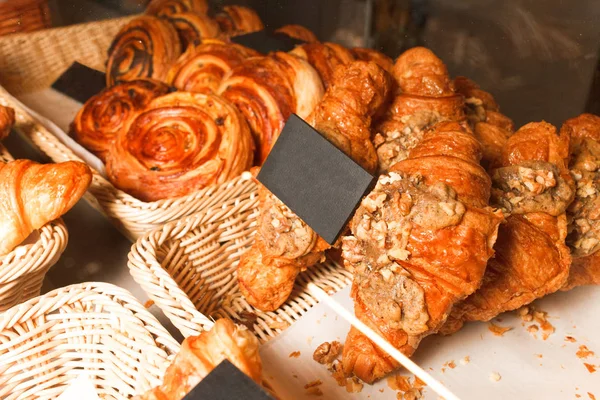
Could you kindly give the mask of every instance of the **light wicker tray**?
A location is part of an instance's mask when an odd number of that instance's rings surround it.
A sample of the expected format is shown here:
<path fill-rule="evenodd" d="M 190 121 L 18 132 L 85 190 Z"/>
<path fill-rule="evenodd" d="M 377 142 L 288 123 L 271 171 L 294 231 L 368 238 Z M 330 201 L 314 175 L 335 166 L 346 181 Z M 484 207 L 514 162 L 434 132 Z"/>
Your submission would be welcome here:
<path fill-rule="evenodd" d="M 58 219 L 44 226 L 27 241 L 5 256 L 0 258 L 0 312 L 31 298 L 39 295 L 44 278 L 47 272 L 57 261 L 67 246 L 68 238 L 67 230 L 62 220 Z M 8 162 L 13 159 L 4 147 L 0 144 L 0 162 Z"/>
<path fill-rule="evenodd" d="M 57 162 L 72 160 L 83 161 L 25 110 L 9 98 L 8 93 L 16 96 L 47 88 L 63 72 L 76 60 L 93 68 L 104 70 L 107 50 L 113 38 L 122 25 L 130 19 L 127 17 L 118 19 L 47 30 L 26 34 L 11 35 L 0 39 L 0 104 L 14 108 L 17 114 L 17 123 L 14 129 L 38 147 L 53 160 Z M 218 186 L 209 187 L 187 196 L 153 202 L 143 202 L 116 188 L 95 170 L 93 180 L 85 199 L 94 207 L 106 215 L 129 239 L 134 240 L 150 230 L 169 222 L 209 207 L 222 199 L 233 198 L 249 189 L 248 178 L 237 178 Z"/>
<path fill-rule="evenodd" d="M 240 198 L 229 200 L 153 231 L 138 240 L 130 252 L 128 265 L 135 280 L 185 337 L 199 334 L 211 323 L 209 318 L 228 317 L 235 321 L 247 324 L 257 317 L 252 329 L 263 342 L 272 338 L 297 320 L 318 302 L 306 289 L 306 283 L 312 281 L 330 293 L 340 290 L 351 282 L 351 274 L 331 260 L 309 269 L 298 277 L 293 293 L 285 304 L 274 312 L 262 312 L 249 305 L 239 291 L 237 283 L 236 268 L 241 256 L 252 244 L 256 226 L 258 200 L 255 186 L 252 182 L 253 190 Z"/>
<path fill-rule="evenodd" d="M 147 310 L 126 290 L 105 283 L 85 283 L 59 289 L 15 307 L 0 315 L 0 398 L 8 400 L 55 399 L 67 388 L 71 380 L 82 374 L 87 375 L 96 387 L 101 399 L 127 399 L 158 385 L 169 363 L 179 349 L 179 345 Z"/>

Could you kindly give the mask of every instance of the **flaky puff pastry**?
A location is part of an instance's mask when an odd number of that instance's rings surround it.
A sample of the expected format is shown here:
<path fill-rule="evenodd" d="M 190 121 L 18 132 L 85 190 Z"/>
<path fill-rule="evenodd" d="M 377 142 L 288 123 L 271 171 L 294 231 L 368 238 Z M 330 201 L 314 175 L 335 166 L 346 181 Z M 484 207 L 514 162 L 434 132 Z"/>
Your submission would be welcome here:
<path fill-rule="evenodd" d="M 259 186 L 259 194 L 260 198 L 258 228 L 253 246 L 242 256 L 238 269 L 238 279 L 240 290 L 250 304 L 259 309 L 269 311 L 279 308 L 291 294 L 296 277 L 300 272 L 322 260 L 324 253 L 330 246 L 280 201 L 264 187 Z M 338 70 L 334 81 L 313 113 L 307 120 L 312 126 L 365 168 L 374 170 L 377 162 L 375 151 L 368 139 L 371 116 L 377 113 L 384 105 L 391 87 L 391 79 L 388 74 L 374 63 L 354 62 Z"/>
<path fill-rule="evenodd" d="M 506 222 L 500 226 L 495 247 L 495 256 L 489 263 L 481 286 L 474 294 L 455 306 L 442 333 L 450 333 L 460 328 L 465 321 L 488 321 L 503 312 L 516 309 L 563 287 L 569 274 L 571 259 L 565 240 L 567 233 L 566 209 L 574 198 L 574 184 L 568 169 L 570 133 L 562 129 L 559 136 L 552 125 L 543 122 L 527 124 L 510 137 L 502 153 L 502 166 L 489 172 L 493 182 L 491 204 L 502 209 L 506 216 Z"/>
<path fill-rule="evenodd" d="M 466 115 L 475 135 L 482 145 L 483 152 L 482 165 L 487 169 L 498 167 L 502 165 L 501 156 L 509 138 L 514 132 L 514 126 L 512 120 L 501 113 L 498 105 L 491 94 L 483 90 L 474 82 L 464 77 L 457 77 L 454 81 L 454 86 L 456 91 L 465 97 L 465 111 Z"/>
<path fill-rule="evenodd" d="M 6 163 L 0 163 L 0 257 L 6 255 L 27 238 L 33 231 L 58 218 L 74 206 L 87 190 L 92 180 L 92 174 L 90 170 L 85 164 L 73 161 L 56 164 L 49 164 L 43 165 L 27 160 L 19 160 Z"/>
<path fill-rule="evenodd" d="M 232 104 L 216 95 L 184 92 L 175 92 L 155 99 L 135 118 L 131 121 L 126 129 L 119 131 L 106 159 L 106 171 L 109 179 L 116 187 L 143 201 L 152 201 L 186 195 L 212 184 L 222 183 L 240 174 L 251 167 L 254 149 L 251 135 L 247 124 Z"/>
<path fill-rule="evenodd" d="M 140 400 L 181 400 L 196 386 L 216 367 L 224 360 L 229 361 L 258 384 L 262 385 L 262 364 L 259 353 L 259 343 L 257 339 L 247 328 L 235 324 L 229 319 L 218 319 L 210 330 L 202 333 L 198 336 L 188 337 L 183 341 L 180 351 L 166 371 L 162 385 L 135 399 Z"/>
<path fill-rule="evenodd" d="M 331 85 L 334 79 L 334 73 L 337 67 L 348 64 L 356 59 L 349 50 L 335 43 L 317 43 L 308 43 L 294 48 L 290 53 L 298 56 L 306 60 L 318 73 L 325 89 Z"/>
<path fill-rule="evenodd" d="M 149 15 L 164 17 L 183 12 L 190 12 L 198 14 L 203 14 L 207 13 L 209 9 L 209 5 L 207 0 L 151 0 L 146 8 L 145 13 Z"/>
<path fill-rule="evenodd" d="M 181 46 L 181 50 L 185 52 L 190 46 L 197 46 L 205 39 L 215 38 L 219 37 L 222 33 L 218 24 L 215 20 L 206 15 L 189 12 L 184 12 L 182 13 L 178 13 L 167 16 L 165 18 L 176 30 L 179 36 Z"/>
<path fill-rule="evenodd" d="M 408 154 L 419 142 L 428 128 L 441 121 L 464 121 L 465 117 L 463 110 L 464 104 L 463 97 L 455 92 L 446 67 L 442 61 L 432 52 L 426 48 L 416 47 L 405 52 L 399 56 L 393 68 L 393 75 L 397 84 L 397 92 L 394 100 L 384 116 L 378 123 L 375 129 L 374 141 L 379 159 L 379 168 L 382 173 L 388 171 L 392 165 L 407 158 Z"/>
<path fill-rule="evenodd" d="M 215 20 L 219 25 L 222 32 L 227 36 L 233 36 L 240 35 L 257 31 L 264 29 L 264 25 L 257 13 L 253 9 L 242 6 L 230 5 L 232 6 L 224 6 L 222 10 L 215 15 Z"/>
<path fill-rule="evenodd" d="M 248 122 L 256 144 L 256 153 L 255 158 L 257 165 L 261 165 L 266 158 L 289 116 L 294 113 L 302 118 L 306 118 L 322 98 L 324 90 L 317 73 L 306 61 L 296 56 L 281 52 L 276 52 L 266 56 L 246 58 L 241 64 L 234 68 L 226 75 L 219 88 L 218 92 L 221 96 L 234 104 Z"/>
<path fill-rule="evenodd" d="M 592 114 L 583 114 L 565 122 L 562 129 L 570 132 L 572 137 L 570 170 L 576 184 L 576 192 L 575 199 L 567 210 L 569 225 L 569 232 L 567 240 L 573 258 L 568 281 L 563 290 L 568 290 L 580 285 L 600 284 L 600 230 L 600 130 L 600 117 Z"/>
<path fill-rule="evenodd" d="M 293 25 L 286 25 L 279 28 L 274 32 L 277 33 L 284 34 L 290 37 L 301 40 L 308 43 L 313 43 L 318 42 L 318 39 L 314 33 L 304 26 L 291 24 Z"/>
<path fill-rule="evenodd" d="M 493 255 L 493 247 L 502 216 L 488 207 L 491 184 L 490 178 L 479 164 L 482 149 L 474 136 L 457 122 L 442 122 L 427 131 L 420 142 L 410 153 L 407 159 L 395 164 L 390 172 L 381 176 L 375 188 L 362 202 L 351 222 L 352 235 L 343 238 L 343 255 L 346 267 L 353 272 L 354 279 L 351 293 L 355 303 L 355 315 L 406 355 L 411 355 L 425 336 L 435 333 L 445 321 L 454 304 L 464 299 L 479 287 L 488 261 Z M 398 364 L 355 328 L 351 328 L 344 346 L 342 363 L 345 374 L 353 374 L 369 384 L 398 368 Z"/>
<path fill-rule="evenodd" d="M 15 113 L 12 108 L 6 107 L 0 105 L 0 140 L 1 140 L 8 136 L 15 122 Z"/>

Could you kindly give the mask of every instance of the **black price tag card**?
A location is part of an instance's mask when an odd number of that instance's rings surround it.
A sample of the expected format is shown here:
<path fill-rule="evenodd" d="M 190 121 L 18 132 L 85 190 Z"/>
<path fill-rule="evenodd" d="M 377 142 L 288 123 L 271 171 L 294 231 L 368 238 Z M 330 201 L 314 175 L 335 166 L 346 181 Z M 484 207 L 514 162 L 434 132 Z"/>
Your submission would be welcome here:
<path fill-rule="evenodd" d="M 88 67 L 75 61 L 52 85 L 52 88 L 84 104 L 88 99 L 102 91 L 106 87 L 105 74 L 97 70 Z"/>
<path fill-rule="evenodd" d="M 279 51 L 286 52 L 293 50 L 296 46 L 306 43 L 303 41 L 281 33 L 273 33 L 266 30 L 259 31 L 238 36 L 232 37 L 230 41 L 255 50 L 263 54 Z"/>
<path fill-rule="evenodd" d="M 253 400 L 275 400 L 251 379 L 230 362 L 226 360 L 221 363 L 208 375 L 190 392 L 185 396 L 183 400 L 232 400 L 236 399 Z"/>
<path fill-rule="evenodd" d="M 256 178 L 327 242 L 333 244 L 342 232 L 363 197 L 370 188 L 374 180 L 373 176 L 326 139 L 308 124 L 296 115 L 291 115 Z"/>

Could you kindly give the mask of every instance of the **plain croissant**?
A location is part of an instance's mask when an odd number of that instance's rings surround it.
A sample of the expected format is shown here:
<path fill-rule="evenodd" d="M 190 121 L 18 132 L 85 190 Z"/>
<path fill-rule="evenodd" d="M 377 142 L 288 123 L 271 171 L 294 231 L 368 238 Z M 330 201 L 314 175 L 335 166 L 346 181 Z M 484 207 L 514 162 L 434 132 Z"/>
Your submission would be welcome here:
<path fill-rule="evenodd" d="M 83 195 L 91 183 L 92 175 L 90 170 L 85 164 L 71 161 L 63 163 L 42 165 L 28 160 L 17 160 L 6 164 L 0 163 L 0 257 L 9 253 L 24 240 L 35 230 L 66 213 Z"/>

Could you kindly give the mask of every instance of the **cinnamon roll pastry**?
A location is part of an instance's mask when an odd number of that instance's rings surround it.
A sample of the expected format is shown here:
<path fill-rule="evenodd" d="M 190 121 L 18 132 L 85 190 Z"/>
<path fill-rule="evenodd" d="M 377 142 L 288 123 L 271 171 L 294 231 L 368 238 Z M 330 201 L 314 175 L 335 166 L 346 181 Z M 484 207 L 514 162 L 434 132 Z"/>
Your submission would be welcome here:
<path fill-rule="evenodd" d="M 215 95 L 180 92 L 176 92 L 155 99 L 148 104 L 144 111 L 131 121 L 127 129 L 119 132 L 111 149 L 107 155 L 106 166 L 107 176 L 116 187 L 143 201 L 155 201 L 161 199 L 183 196 L 212 184 L 218 184 L 238 175 L 252 166 L 253 143 L 247 124 L 231 103 Z"/>
<path fill-rule="evenodd" d="M 164 80 L 171 64 L 181 55 L 181 47 L 177 31 L 168 21 L 155 17 L 146 15 L 137 17 L 132 20 L 121 29 L 114 39 L 108 51 L 108 56 L 106 78 L 108 87 L 112 86 L 118 82 L 144 78 L 152 78 L 158 80 Z"/>
<path fill-rule="evenodd" d="M 222 82 L 218 91 L 221 96 L 234 104 L 242 114 L 248 122 L 256 143 L 256 163 L 260 165 L 266 158 L 272 146 L 290 115 L 294 113 L 302 118 L 306 118 L 321 99 L 324 91 L 317 73 L 305 60 L 290 54 L 281 52 L 276 52 L 267 56 L 248 58 L 239 65 L 231 70 Z"/>
<path fill-rule="evenodd" d="M 241 6 L 224 6 L 221 12 L 217 13 L 215 16 L 215 20 L 219 25 L 222 32 L 227 36 L 235 36 L 262 30 L 264 26 L 262 21 L 256 12 L 250 8 Z"/>
<path fill-rule="evenodd" d="M 368 48 L 354 48 L 350 50 L 352 54 L 357 60 L 370 61 L 374 62 L 387 71 L 388 73 L 393 74 L 393 69 L 394 63 L 392 59 L 386 55 L 376 50 Z"/>
<path fill-rule="evenodd" d="M 238 279 L 240 290 L 250 304 L 259 309 L 266 311 L 272 311 L 280 307 L 290 295 L 297 275 L 323 259 L 325 250 L 331 247 L 278 199 L 264 187 L 259 186 L 259 211 L 258 228 L 253 246 L 242 256 L 238 269 Z M 307 120 L 313 127 L 338 146 L 357 162 L 372 170 L 378 164 L 373 146 L 369 141 L 369 129 L 372 117 L 385 103 L 391 88 L 391 77 L 374 63 L 354 62 L 337 71 L 334 81 L 313 113 Z"/>
<path fill-rule="evenodd" d="M 292 24 L 293 25 L 286 25 L 274 31 L 276 33 L 284 34 L 288 36 L 308 43 L 313 43 L 318 42 L 318 39 L 314 33 L 308 29 L 300 25 L 296 25 Z"/>
<path fill-rule="evenodd" d="M 567 210 L 567 214 L 569 223 L 568 228 L 567 243 L 571 251 L 572 263 L 568 281 L 563 290 L 568 290 L 580 285 L 600 284 L 600 220 L 600 169 L 600 117 L 592 114 L 583 114 L 565 122 L 562 129 L 571 132 L 571 157 L 570 170 L 576 184 L 576 192 L 574 201 Z"/>
<path fill-rule="evenodd" d="M 463 97 L 454 91 L 446 66 L 435 54 L 426 48 L 418 47 L 409 50 L 400 55 L 393 68 L 393 75 L 398 87 L 398 91 L 392 105 L 376 126 L 374 140 L 379 159 L 379 168 L 381 172 L 386 172 L 396 163 L 407 158 L 410 152 L 420 141 L 428 128 L 441 121 L 464 121 L 465 117 L 463 110 L 464 104 Z"/>
<path fill-rule="evenodd" d="M 201 15 L 203 15 L 207 13 L 209 9 L 209 5 L 207 0 L 151 0 L 146 9 L 145 14 L 162 17 L 185 12 L 189 12 Z"/>
<path fill-rule="evenodd" d="M 158 81 L 146 79 L 140 79 L 121 83 L 106 89 L 89 99 L 79 111 L 70 127 L 70 135 L 80 144 L 99 157 L 102 161 L 106 161 L 106 154 L 110 149 L 118 132 L 127 128 L 129 122 L 139 114 L 152 99 L 168 93 L 170 89 L 168 85 Z"/>
<path fill-rule="evenodd" d="M 558 134 L 552 125 L 543 122 L 527 124 L 509 138 L 502 154 L 502 166 L 489 172 L 493 183 L 491 205 L 502 209 L 506 216 L 506 223 L 500 226 L 495 247 L 495 256 L 489 263 L 481 286 L 474 294 L 455 306 L 446 326 L 442 329 L 442 333 L 450 333 L 460 328 L 464 321 L 488 321 L 503 312 L 516 309 L 563 287 L 568 278 L 571 261 L 569 250 L 565 243 L 567 232 L 567 222 L 566 211 L 575 194 L 574 183 L 568 169 L 570 131 L 563 130 Z"/>
<path fill-rule="evenodd" d="M 323 83 L 324 88 L 327 89 L 333 80 L 334 72 L 338 66 L 347 64 L 355 60 L 351 52 L 345 48 L 335 43 L 308 43 L 297 47 L 289 53 L 299 56 L 306 60 L 318 73 Z"/>
<path fill-rule="evenodd" d="M 6 107 L 0 105 L 0 140 L 1 140 L 8 136 L 15 122 L 15 113 L 12 108 Z"/>
<path fill-rule="evenodd" d="M 190 47 L 199 45 L 203 39 L 214 38 L 218 37 L 221 33 L 219 26 L 217 22 L 205 15 L 202 15 L 188 12 L 186 13 L 179 13 L 170 15 L 165 18 L 174 26 L 177 31 L 180 41 L 182 50 L 184 51 Z"/>
<path fill-rule="evenodd" d="M 345 265 L 354 275 L 352 290 L 356 316 L 406 355 L 411 355 L 425 336 L 435 333 L 444 323 L 454 304 L 470 295 L 480 286 L 488 261 L 493 255 L 493 246 L 502 216 L 487 206 L 492 182 L 479 163 L 482 149 L 475 137 L 462 125 L 456 122 L 440 122 L 426 132 L 418 145 L 412 149 L 407 159 L 395 164 L 389 173 L 380 176 L 376 187 L 362 202 L 350 224 L 352 235 L 343 238 L 343 254 Z M 351 328 L 344 347 L 342 365 L 346 374 L 353 374 L 369 384 L 399 367 L 397 363 L 355 328 Z"/>
<path fill-rule="evenodd" d="M 253 50 L 234 43 L 228 43 L 214 39 L 206 39 L 198 46 L 189 49 L 174 63 L 166 77 L 166 82 L 181 90 L 192 92 L 216 92 L 225 75 L 232 69 L 240 64 L 244 59 L 254 56 L 259 56 L 259 53 Z"/>
<path fill-rule="evenodd" d="M 503 150 L 507 143 L 508 139 L 514 131 L 514 128 L 512 120 L 500 113 L 499 107 L 492 95 L 489 93 L 480 89 L 476 83 L 464 77 L 457 77 L 454 81 L 454 86 L 457 92 L 461 94 L 465 97 L 465 113 L 468 119 L 470 125 L 481 144 L 483 149 L 483 155 L 482 164 L 486 169 L 498 167 L 502 163 L 501 158 Z"/>

